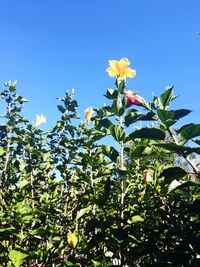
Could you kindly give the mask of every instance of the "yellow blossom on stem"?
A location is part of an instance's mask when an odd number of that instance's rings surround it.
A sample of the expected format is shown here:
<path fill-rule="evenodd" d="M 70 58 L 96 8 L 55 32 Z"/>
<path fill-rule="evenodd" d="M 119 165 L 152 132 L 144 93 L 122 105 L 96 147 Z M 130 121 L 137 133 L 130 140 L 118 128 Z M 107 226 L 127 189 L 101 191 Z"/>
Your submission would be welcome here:
<path fill-rule="evenodd" d="M 88 107 L 85 111 L 85 116 L 87 121 L 90 122 L 93 112 L 94 112 L 92 107 Z"/>
<path fill-rule="evenodd" d="M 123 58 L 118 61 L 114 60 L 109 60 L 109 65 L 111 66 L 106 69 L 110 77 L 115 77 L 120 80 L 122 80 L 126 79 L 126 77 L 134 78 L 136 74 L 136 70 L 129 68 L 130 62 L 127 58 Z"/>
<path fill-rule="evenodd" d="M 71 233 L 70 233 L 67 238 L 68 243 L 74 248 L 75 248 L 78 242 L 78 237 L 75 232 Z"/>
<path fill-rule="evenodd" d="M 46 123 L 46 117 L 42 114 L 40 115 L 36 115 L 36 121 L 35 125 L 36 127 L 40 125 L 41 124 Z"/>

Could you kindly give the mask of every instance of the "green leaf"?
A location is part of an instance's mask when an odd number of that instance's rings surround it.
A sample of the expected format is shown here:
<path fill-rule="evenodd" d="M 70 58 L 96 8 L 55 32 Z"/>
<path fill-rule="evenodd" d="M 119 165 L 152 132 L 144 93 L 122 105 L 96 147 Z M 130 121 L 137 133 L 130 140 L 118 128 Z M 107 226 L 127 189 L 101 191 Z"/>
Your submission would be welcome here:
<path fill-rule="evenodd" d="M 120 168 L 116 171 L 118 172 L 120 176 L 125 176 L 128 172 L 127 168 L 124 167 L 123 169 Z"/>
<path fill-rule="evenodd" d="M 4 148 L 2 147 L 0 147 L 0 156 L 2 156 L 5 152 Z"/>
<path fill-rule="evenodd" d="M 106 119 L 103 119 L 99 121 L 99 125 L 97 126 L 104 127 L 107 129 L 109 129 L 109 128 L 112 124 L 112 123 L 109 119 L 105 118 Z"/>
<path fill-rule="evenodd" d="M 196 153 L 200 153 L 200 148 L 196 147 L 190 147 L 186 146 L 178 145 L 174 143 L 169 143 L 165 144 L 152 144 L 155 146 L 160 147 L 167 150 L 172 151 L 179 154 L 180 153 L 194 153 L 192 152 Z"/>
<path fill-rule="evenodd" d="M 98 111 L 102 113 L 102 116 L 113 116 L 114 114 L 112 108 L 109 106 L 104 106 L 104 107 L 98 110 Z M 96 112 L 96 109 L 95 110 Z"/>
<path fill-rule="evenodd" d="M 154 140 L 164 140 L 165 138 L 165 132 L 159 129 L 153 128 L 141 128 L 143 129 L 139 129 L 135 131 L 128 136 L 126 141 L 127 141 L 137 138 L 142 138 Z"/>
<path fill-rule="evenodd" d="M 169 111 L 161 109 L 158 109 L 157 112 L 158 117 L 167 128 L 169 127 L 175 123 L 176 123 L 176 120 L 174 120 L 175 115 L 173 111 Z"/>
<path fill-rule="evenodd" d="M 20 171 L 23 171 L 27 165 L 27 162 L 25 160 L 21 159 L 19 159 L 18 162 Z"/>
<path fill-rule="evenodd" d="M 58 110 L 62 113 L 65 113 L 66 109 L 61 105 L 57 105 Z"/>
<path fill-rule="evenodd" d="M 74 266 L 74 263 L 70 261 L 68 261 L 68 260 L 64 262 L 65 266 Z"/>
<path fill-rule="evenodd" d="M 108 89 L 105 95 L 105 97 L 107 97 L 109 99 L 113 99 L 117 98 L 118 92 L 117 90 L 112 89 Z"/>
<path fill-rule="evenodd" d="M 118 152 L 114 147 L 106 145 L 103 145 L 102 147 L 102 151 L 104 155 L 105 155 L 113 161 L 116 162 L 118 158 L 119 154 Z"/>
<path fill-rule="evenodd" d="M 26 257 L 28 257 L 28 254 L 22 252 L 17 250 L 11 250 L 9 253 L 8 258 L 9 256 L 9 258 L 12 262 L 15 267 L 20 267 Z"/>
<path fill-rule="evenodd" d="M 141 157 L 142 155 L 145 156 L 143 155 L 148 155 L 152 154 L 152 147 L 141 145 L 137 146 L 135 146 L 137 147 L 133 149 L 133 153 L 132 154 L 134 155 L 131 155 L 135 158 Z"/>
<path fill-rule="evenodd" d="M 125 85 L 125 80 L 121 80 L 118 85 L 118 87 L 119 93 L 123 94 L 124 93 Z"/>
<path fill-rule="evenodd" d="M 177 120 L 188 115 L 190 112 L 191 114 L 191 110 L 185 109 L 178 109 L 180 110 L 175 110 L 173 111 L 175 115 L 174 118 L 175 119 Z"/>
<path fill-rule="evenodd" d="M 168 105 L 169 107 L 170 102 L 176 98 L 173 94 L 173 87 L 168 87 L 170 88 L 167 88 L 163 94 L 161 94 L 160 98 L 158 98 L 159 103 L 159 107 L 162 109 L 167 109 Z"/>
<path fill-rule="evenodd" d="M 143 219 L 140 215 L 135 215 L 130 219 L 132 220 L 128 220 L 128 222 L 129 224 L 143 222 L 144 221 L 144 217 Z"/>
<path fill-rule="evenodd" d="M 113 99 L 112 109 L 115 114 L 115 115 L 119 116 L 123 115 L 123 114 L 125 110 L 123 106 L 122 105 L 121 100 L 122 99 L 118 98 L 114 100 Z"/>
<path fill-rule="evenodd" d="M 29 223 L 32 219 L 34 215 L 33 216 L 33 211 L 31 207 L 27 204 L 23 202 L 18 202 L 20 203 L 17 203 L 15 211 L 16 212 L 18 221 L 21 222 Z"/>
<path fill-rule="evenodd" d="M 192 187 L 200 187 L 200 183 L 197 183 L 192 181 L 188 181 L 186 182 L 185 182 L 180 185 L 176 187 L 172 190 L 170 192 L 180 189 L 182 189 Z"/>
<path fill-rule="evenodd" d="M 1 226 L 0 231 L 0 233 L 4 233 L 4 232 L 8 233 L 12 233 L 17 230 L 16 229 L 16 228 L 12 226 L 11 227 L 7 227 L 3 228 L 3 226 Z"/>
<path fill-rule="evenodd" d="M 121 126 L 117 125 L 112 125 L 111 127 L 110 125 L 109 131 L 110 129 L 110 134 L 114 137 L 117 142 L 119 142 L 123 141 L 125 137 L 125 133 L 124 130 Z"/>
<path fill-rule="evenodd" d="M 188 141 L 190 139 L 195 137 L 200 136 L 200 124 L 197 124 L 191 123 L 186 125 L 185 125 L 179 129 L 178 133 L 180 133 L 180 134 L 184 139 Z"/>
<path fill-rule="evenodd" d="M 78 220 L 79 219 L 91 210 L 91 209 L 90 205 L 89 207 L 85 208 L 82 209 L 77 212 L 76 220 Z"/>
<path fill-rule="evenodd" d="M 25 179 L 24 179 L 20 181 L 19 184 L 19 188 L 21 189 L 27 185 L 28 183 L 29 185 L 29 181 Z"/>
<path fill-rule="evenodd" d="M 155 114 L 153 112 L 149 112 L 146 114 L 144 114 L 136 112 L 127 112 L 127 115 L 125 117 L 125 126 L 127 126 L 127 127 L 131 124 L 137 121 L 148 121 L 155 120 Z"/>
<path fill-rule="evenodd" d="M 191 110 L 185 109 L 173 110 L 169 111 L 161 109 L 157 109 L 157 114 L 159 118 L 167 128 L 174 124 L 181 118 L 185 116 L 191 112 Z"/>
<path fill-rule="evenodd" d="M 169 167 L 169 168 L 162 170 L 164 171 L 160 174 L 159 178 L 164 177 L 165 177 L 165 178 L 168 184 L 169 183 L 172 181 L 172 180 L 177 179 L 177 180 L 182 178 L 187 175 L 187 172 L 183 169 L 179 167 Z"/>
<path fill-rule="evenodd" d="M 194 142 L 199 145 L 200 145 L 200 140 L 197 139 L 192 141 Z"/>
<path fill-rule="evenodd" d="M 68 111 L 75 112 L 78 106 L 78 104 L 76 100 L 73 100 L 73 102 L 72 100 L 68 106 Z"/>

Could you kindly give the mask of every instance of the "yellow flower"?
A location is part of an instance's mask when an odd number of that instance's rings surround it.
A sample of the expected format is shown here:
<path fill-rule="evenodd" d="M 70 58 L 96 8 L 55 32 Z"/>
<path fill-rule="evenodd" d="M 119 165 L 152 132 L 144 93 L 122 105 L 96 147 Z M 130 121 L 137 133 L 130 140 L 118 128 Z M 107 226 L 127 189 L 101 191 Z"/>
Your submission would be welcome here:
<path fill-rule="evenodd" d="M 46 123 L 46 117 L 42 114 L 40 115 L 36 115 L 36 121 L 35 126 L 38 126 L 43 123 Z"/>
<path fill-rule="evenodd" d="M 85 112 L 86 120 L 89 122 L 92 116 L 93 112 L 94 112 L 92 107 L 90 107 L 86 109 Z"/>
<path fill-rule="evenodd" d="M 126 58 L 123 58 L 118 61 L 114 60 L 109 60 L 109 65 L 111 66 L 106 69 L 110 77 L 116 77 L 118 79 L 122 80 L 126 79 L 126 77 L 134 78 L 136 74 L 136 71 L 127 67 L 130 65 L 130 61 Z"/>
<path fill-rule="evenodd" d="M 75 248 L 78 242 L 78 238 L 75 232 L 74 232 L 70 234 L 69 234 L 67 238 L 68 243 L 71 245 L 72 245 L 73 248 Z"/>

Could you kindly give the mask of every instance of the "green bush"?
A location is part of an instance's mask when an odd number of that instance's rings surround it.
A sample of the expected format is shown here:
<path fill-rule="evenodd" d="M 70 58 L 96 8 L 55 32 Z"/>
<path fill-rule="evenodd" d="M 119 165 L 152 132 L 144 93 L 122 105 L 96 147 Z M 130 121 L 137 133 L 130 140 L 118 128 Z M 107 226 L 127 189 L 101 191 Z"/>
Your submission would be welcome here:
<path fill-rule="evenodd" d="M 110 61 L 110 66 L 107 70 L 110 76 L 116 77 L 115 89 L 108 89 L 105 95 L 111 104 L 95 109 L 91 107 L 87 109 L 85 122 L 81 122 L 76 109 L 78 105 L 73 93 L 66 92 L 65 97 L 61 98 L 58 106 L 61 116 L 53 128 L 48 131 L 43 131 L 37 126 L 46 120 L 43 116 L 38 116 L 35 125 L 21 115 L 22 107 L 27 100 L 17 94 L 16 83 L 8 82 L 0 95 L 5 104 L 5 113 L 1 115 L 0 136 L 0 252 L 0 266 L 104 266 L 113 266 L 113 259 L 118 259 L 119 266 L 198 266 L 198 259 L 200 252 L 200 190 L 198 161 L 200 152 L 200 125 L 191 123 L 174 129 L 175 123 L 192 111 L 184 109 L 172 110 L 168 108 L 175 98 L 172 87 L 168 88 L 158 97 L 154 97 L 152 102 L 147 102 L 133 91 L 126 91 L 126 77 L 135 77 L 135 71 L 129 68 L 129 62 L 126 58 L 119 61 Z M 146 126 L 142 128 L 135 127 L 141 121 L 146 121 Z M 111 139 L 113 146 L 109 145 Z"/>

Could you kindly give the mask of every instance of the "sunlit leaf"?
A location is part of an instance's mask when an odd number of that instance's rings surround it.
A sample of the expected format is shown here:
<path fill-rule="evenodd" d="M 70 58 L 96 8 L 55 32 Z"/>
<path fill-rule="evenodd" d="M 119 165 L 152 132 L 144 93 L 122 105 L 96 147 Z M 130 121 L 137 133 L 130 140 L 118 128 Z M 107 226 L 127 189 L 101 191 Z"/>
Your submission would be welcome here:
<path fill-rule="evenodd" d="M 28 254 L 22 252 L 18 250 L 11 250 L 9 253 L 9 258 L 12 262 L 15 267 L 20 267 L 24 260 L 24 259 L 28 257 Z"/>

